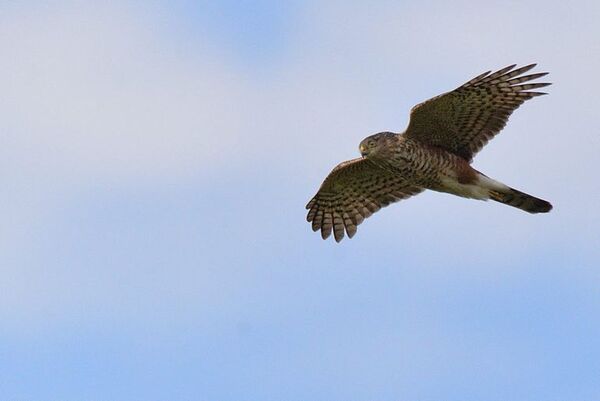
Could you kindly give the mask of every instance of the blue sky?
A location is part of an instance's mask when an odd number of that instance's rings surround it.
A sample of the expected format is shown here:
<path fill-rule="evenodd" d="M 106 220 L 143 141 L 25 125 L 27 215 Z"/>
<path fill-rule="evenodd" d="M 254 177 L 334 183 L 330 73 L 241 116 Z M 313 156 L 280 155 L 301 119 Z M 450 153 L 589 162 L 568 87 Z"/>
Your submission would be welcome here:
<path fill-rule="evenodd" d="M 0 241 L 0 398 L 16 400 L 519 400 L 588 400 L 600 398 L 600 272 L 600 192 L 596 111 L 600 62 L 598 4 L 471 2 L 240 2 L 31 2 L 0 5 L 1 107 L 0 175 L 2 182 Z M 357 156 L 360 139 L 382 130 L 403 131 L 412 105 L 455 87 L 483 71 L 529 61 L 550 72 L 550 95 L 527 103 L 514 114 L 506 128 L 475 160 L 475 167 L 498 180 L 553 202 L 551 214 L 533 216 L 505 206 L 428 192 L 385 209 L 365 222 L 351 241 L 323 241 L 306 224 L 304 206 L 334 164 Z"/>

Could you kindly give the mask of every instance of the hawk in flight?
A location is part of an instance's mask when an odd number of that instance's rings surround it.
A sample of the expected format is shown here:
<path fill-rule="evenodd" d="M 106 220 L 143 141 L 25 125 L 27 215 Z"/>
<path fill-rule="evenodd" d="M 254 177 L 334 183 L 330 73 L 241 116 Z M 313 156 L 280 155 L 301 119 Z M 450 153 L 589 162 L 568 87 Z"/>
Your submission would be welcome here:
<path fill-rule="evenodd" d="M 550 203 L 512 188 L 488 177 L 470 166 L 473 156 L 505 126 L 511 113 L 527 100 L 546 93 L 529 90 L 547 86 L 551 83 L 529 83 L 547 73 L 525 74 L 537 65 L 532 64 L 517 69 L 512 65 L 495 72 L 488 71 L 472 79 L 456 89 L 433 98 L 415 106 L 411 111 L 409 126 L 404 133 L 381 132 L 364 139 L 359 146 L 362 157 L 341 163 L 328 175 L 317 193 L 306 206 L 308 210 L 307 220 L 312 223 L 313 231 L 320 231 L 324 240 L 333 232 L 336 242 L 342 241 L 345 234 L 352 238 L 363 220 L 387 205 L 417 194 L 427 189 L 480 200 L 491 199 L 533 213 L 547 213 L 553 208 Z"/>

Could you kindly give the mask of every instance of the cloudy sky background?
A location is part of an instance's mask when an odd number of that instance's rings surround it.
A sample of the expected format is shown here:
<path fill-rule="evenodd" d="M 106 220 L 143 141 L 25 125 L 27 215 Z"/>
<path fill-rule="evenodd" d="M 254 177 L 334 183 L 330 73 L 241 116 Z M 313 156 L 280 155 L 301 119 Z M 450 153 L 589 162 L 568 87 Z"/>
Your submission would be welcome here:
<path fill-rule="evenodd" d="M 10 400 L 533 400 L 590 400 L 600 398 L 600 203 L 598 111 L 600 56 L 600 5 L 596 2 L 376 2 L 194 1 L 138 2 L 32 1 L 0 4 L 0 177 L 2 184 L 0 200 L 0 398 Z M 513 115 L 506 129 L 475 159 L 475 167 L 502 182 L 552 201 L 556 208 L 548 215 L 531 215 L 499 204 L 471 201 L 431 192 L 390 207 L 365 222 L 354 239 L 337 244 L 319 239 L 306 222 L 304 206 L 335 163 L 356 157 L 359 140 L 381 130 L 403 131 L 412 105 L 453 88 L 485 70 L 538 61 L 538 71 L 551 71 L 549 95 L 527 103 Z"/>

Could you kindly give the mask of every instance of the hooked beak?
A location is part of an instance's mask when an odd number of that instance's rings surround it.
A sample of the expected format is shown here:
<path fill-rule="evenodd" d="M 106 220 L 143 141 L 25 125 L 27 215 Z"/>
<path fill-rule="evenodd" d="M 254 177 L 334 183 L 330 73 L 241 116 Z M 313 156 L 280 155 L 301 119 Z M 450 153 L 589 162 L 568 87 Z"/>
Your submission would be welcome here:
<path fill-rule="evenodd" d="M 365 145 L 364 144 L 360 144 L 359 149 L 360 152 L 362 156 L 366 156 L 366 152 L 367 150 Z"/>

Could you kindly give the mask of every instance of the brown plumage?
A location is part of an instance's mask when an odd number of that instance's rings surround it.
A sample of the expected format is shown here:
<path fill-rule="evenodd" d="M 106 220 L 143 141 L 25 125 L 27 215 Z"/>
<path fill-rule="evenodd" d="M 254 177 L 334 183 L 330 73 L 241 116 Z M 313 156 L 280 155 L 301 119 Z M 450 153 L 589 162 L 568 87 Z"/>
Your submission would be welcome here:
<path fill-rule="evenodd" d="M 512 188 L 507 189 L 509 190 L 503 192 L 495 191 L 490 191 L 490 199 L 505 204 L 512 206 L 531 213 L 544 213 L 548 212 L 552 209 L 552 205 L 548 202 Z"/>
<path fill-rule="evenodd" d="M 338 243 L 347 233 L 350 238 L 356 233 L 356 228 L 363 220 L 383 207 L 428 189 L 481 200 L 491 199 L 533 213 L 548 212 L 552 207 L 548 202 L 516 190 L 486 176 L 469 166 L 473 156 L 504 127 L 511 113 L 525 101 L 544 93 L 529 90 L 548 86 L 550 83 L 526 83 L 548 74 L 542 73 L 522 75 L 533 68 L 535 64 L 515 69 L 513 65 L 493 73 L 489 71 L 474 78 L 453 91 L 440 95 L 418 105 L 412 109 L 409 125 L 403 135 L 386 132 L 373 135 L 363 140 L 359 146 L 363 157 L 341 163 L 328 175 L 318 192 L 307 205 L 308 212 L 307 219 L 311 223 L 314 231 L 320 230 L 324 239 L 333 234 Z"/>

